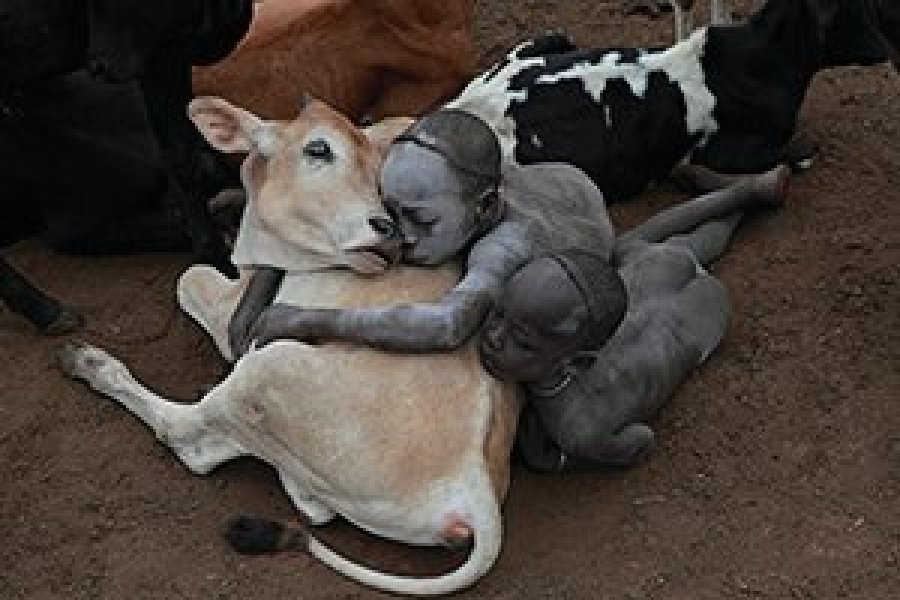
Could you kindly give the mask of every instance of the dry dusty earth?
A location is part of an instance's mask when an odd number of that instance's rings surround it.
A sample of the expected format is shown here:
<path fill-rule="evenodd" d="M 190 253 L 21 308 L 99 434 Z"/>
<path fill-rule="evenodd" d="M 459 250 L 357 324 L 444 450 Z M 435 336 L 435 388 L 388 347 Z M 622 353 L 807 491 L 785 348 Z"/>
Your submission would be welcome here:
<path fill-rule="evenodd" d="M 900 76 L 886 68 L 842 69 L 817 76 L 800 119 L 802 130 L 822 148 L 818 164 L 795 182 L 787 209 L 752 220 L 714 270 L 733 292 L 734 318 L 727 337 L 714 357 L 681 388 L 656 422 L 660 444 L 653 458 L 634 470 L 564 477 L 540 477 L 517 469 L 505 512 L 506 540 L 501 560 L 467 597 L 657 598 L 695 600 L 731 598 L 894 599 L 900 586 L 900 117 Z M 239 460 L 204 478 L 191 476 L 149 432 L 120 408 L 59 375 L 51 357 L 60 340 L 40 339 L 21 319 L 0 311 L 0 540 L 0 597 L 37 599 L 262 598 L 345 598 L 377 596 L 299 554 L 248 559 L 233 553 L 219 536 L 223 521 L 238 512 L 289 517 L 293 512 L 271 469 L 253 460 Z M 188 400 L 225 370 L 210 344 L 175 307 L 172 285 L 189 258 L 179 255 L 84 259 L 53 255 L 33 242 L 15 247 L 10 257 L 51 291 L 68 299 L 90 318 L 85 337 L 124 359 L 144 381 L 168 394 Z M 670 39 L 670 23 L 629 16 L 592 0 L 484 0 L 479 8 L 478 35 L 485 63 L 522 36 L 561 26 L 586 45 L 652 45 Z M 322 534 L 341 551 L 382 567 L 409 573 L 437 573 L 458 563 L 463 555 L 390 544 L 338 522 Z M 618 224 L 629 224 L 678 197 L 671 191 L 660 190 L 614 211 Z"/>

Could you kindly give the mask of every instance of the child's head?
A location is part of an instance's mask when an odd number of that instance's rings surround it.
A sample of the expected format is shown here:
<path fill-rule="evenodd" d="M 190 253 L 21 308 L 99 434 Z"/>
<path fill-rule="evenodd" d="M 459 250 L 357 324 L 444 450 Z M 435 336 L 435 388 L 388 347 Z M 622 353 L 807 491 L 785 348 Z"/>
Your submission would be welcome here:
<path fill-rule="evenodd" d="M 493 375 L 501 379 L 528 382 L 538 381 L 552 375 L 570 362 L 581 352 L 593 350 L 603 345 L 619 325 L 626 311 L 626 291 L 620 276 L 608 259 L 581 251 L 571 250 L 531 261 L 520 269 L 508 282 L 501 300 L 483 327 L 479 343 L 479 351 L 483 365 Z"/>
<path fill-rule="evenodd" d="M 441 109 L 424 116 L 394 141 L 387 153 L 381 172 L 380 185 L 383 203 L 394 217 L 403 234 L 404 241 L 404 259 L 407 263 L 422 265 L 438 265 L 459 254 L 467 246 L 496 224 L 500 217 L 502 205 L 498 193 L 501 170 L 501 152 L 498 140 L 490 127 L 478 117 L 459 110 Z"/>

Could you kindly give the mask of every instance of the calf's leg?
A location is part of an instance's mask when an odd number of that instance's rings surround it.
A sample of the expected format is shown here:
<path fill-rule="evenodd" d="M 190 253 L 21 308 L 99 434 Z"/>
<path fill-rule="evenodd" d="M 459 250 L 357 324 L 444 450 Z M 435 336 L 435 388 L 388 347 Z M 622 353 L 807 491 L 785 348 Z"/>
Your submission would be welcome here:
<path fill-rule="evenodd" d="M 711 23 L 714 25 L 729 25 L 733 24 L 733 19 L 729 0 L 712 0 L 711 5 Z"/>
<path fill-rule="evenodd" d="M 83 326 L 83 318 L 77 313 L 61 304 L 36 287 L 0 257 L 0 297 L 13 311 L 22 315 L 30 321 L 44 333 L 52 335 L 57 335 L 69 333 Z"/>
<path fill-rule="evenodd" d="M 206 416 L 204 403 L 181 404 L 165 400 L 140 384 L 122 363 L 101 349 L 82 343 L 68 343 L 58 353 L 59 364 L 64 372 L 72 378 L 84 381 L 92 389 L 117 401 L 154 431 L 157 438 L 172 449 L 189 469 L 196 474 L 206 474 L 222 463 L 244 454 L 243 449 L 230 437 L 217 430 L 215 423 Z"/>
<path fill-rule="evenodd" d="M 777 206 L 783 202 L 788 187 L 790 172 L 786 166 L 780 166 L 759 175 L 739 179 L 736 183 L 728 187 L 711 192 L 693 200 L 672 207 L 653 216 L 648 220 L 619 237 L 616 246 L 621 249 L 626 247 L 629 243 L 639 240 L 646 242 L 659 242 L 671 236 L 691 231 L 699 224 L 753 207 L 762 205 Z"/>
<path fill-rule="evenodd" d="M 676 42 L 684 40 L 689 36 L 693 29 L 693 0 L 672 0 L 671 3 L 675 17 Z"/>
<path fill-rule="evenodd" d="M 668 243 L 684 246 L 690 250 L 700 264 L 708 266 L 724 253 L 732 236 L 742 217 L 742 213 L 737 213 L 703 223 L 690 233 L 673 236 L 668 239 Z"/>

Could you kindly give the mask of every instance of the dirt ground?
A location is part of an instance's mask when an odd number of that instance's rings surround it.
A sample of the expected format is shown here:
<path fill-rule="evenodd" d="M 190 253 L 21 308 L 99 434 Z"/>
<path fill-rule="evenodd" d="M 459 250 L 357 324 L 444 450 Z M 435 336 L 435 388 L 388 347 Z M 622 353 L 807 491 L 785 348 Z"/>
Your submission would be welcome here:
<path fill-rule="evenodd" d="M 660 443 L 651 460 L 632 470 L 546 478 L 516 469 L 505 512 L 504 552 L 491 572 L 465 598 L 557 597 L 602 599 L 851 598 L 894 599 L 900 586 L 900 113 L 900 75 L 886 68 L 844 69 L 818 75 L 804 108 L 800 127 L 822 150 L 814 169 L 794 181 L 788 208 L 750 221 L 714 270 L 733 293 L 734 319 L 721 348 L 677 393 L 655 423 Z M 21 320 L 0 309 L 0 540 L 0 597 L 37 599 L 264 598 L 365 598 L 379 595 L 345 580 L 303 555 L 289 554 L 251 559 L 234 554 L 219 535 L 225 519 L 239 513 L 289 517 L 294 513 L 270 468 L 253 460 L 239 460 L 206 477 L 194 477 L 127 412 L 59 375 L 52 358 L 60 339 L 41 339 Z M 189 399 L 225 371 L 212 346 L 175 306 L 172 286 L 188 257 L 167 255 L 85 259 L 54 255 L 33 242 L 13 249 L 12 261 L 89 317 L 88 330 L 78 336 L 101 345 L 129 364 L 143 381 L 173 397 Z M 521 37 L 559 26 L 590 45 L 648 45 L 670 40 L 671 21 L 650 22 L 590 0 L 484 0 L 479 8 L 477 33 L 485 63 Z M 407 573 L 438 573 L 459 563 L 463 554 L 387 543 L 340 522 L 323 529 L 322 536 L 344 553 L 379 567 Z M 626 225 L 679 197 L 663 188 L 614 211 L 616 223 Z"/>

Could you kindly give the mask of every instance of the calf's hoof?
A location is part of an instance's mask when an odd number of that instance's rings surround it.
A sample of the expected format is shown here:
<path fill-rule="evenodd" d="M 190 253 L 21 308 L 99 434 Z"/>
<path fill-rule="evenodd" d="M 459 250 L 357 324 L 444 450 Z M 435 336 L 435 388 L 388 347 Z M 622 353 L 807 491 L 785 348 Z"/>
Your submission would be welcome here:
<path fill-rule="evenodd" d="M 83 327 L 85 322 L 83 316 L 73 310 L 66 307 L 60 307 L 56 316 L 49 322 L 40 328 L 42 333 L 46 335 L 53 336 L 64 335 L 72 333 Z"/>
<path fill-rule="evenodd" d="M 100 349 L 80 341 L 72 341 L 63 345 L 56 353 L 57 363 L 63 372 L 71 378 L 81 380 L 88 380 L 92 374 L 98 370 L 108 362 L 108 355 Z"/>
<path fill-rule="evenodd" d="M 783 161 L 790 166 L 794 173 L 799 173 L 807 171 L 812 168 L 819 151 L 818 146 L 801 136 L 797 136 L 789 142 L 783 151 Z"/>

